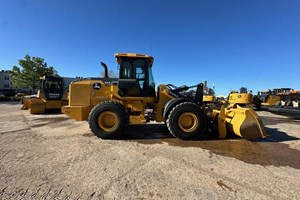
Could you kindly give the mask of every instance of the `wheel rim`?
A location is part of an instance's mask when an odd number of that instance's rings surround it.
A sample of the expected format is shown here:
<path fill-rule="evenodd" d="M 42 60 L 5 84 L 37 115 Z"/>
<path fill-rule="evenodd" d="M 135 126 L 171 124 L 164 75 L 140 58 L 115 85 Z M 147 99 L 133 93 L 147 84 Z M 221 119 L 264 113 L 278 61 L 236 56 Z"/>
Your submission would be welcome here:
<path fill-rule="evenodd" d="M 186 113 L 181 114 L 178 119 L 178 124 L 180 129 L 186 133 L 190 133 L 194 131 L 198 125 L 198 120 L 197 116 L 193 113 L 189 112 L 184 112 Z"/>
<path fill-rule="evenodd" d="M 105 111 L 101 113 L 98 118 L 98 126 L 103 130 L 107 132 L 109 132 L 115 129 L 116 128 L 119 122 L 118 118 L 116 114 L 110 111 Z"/>

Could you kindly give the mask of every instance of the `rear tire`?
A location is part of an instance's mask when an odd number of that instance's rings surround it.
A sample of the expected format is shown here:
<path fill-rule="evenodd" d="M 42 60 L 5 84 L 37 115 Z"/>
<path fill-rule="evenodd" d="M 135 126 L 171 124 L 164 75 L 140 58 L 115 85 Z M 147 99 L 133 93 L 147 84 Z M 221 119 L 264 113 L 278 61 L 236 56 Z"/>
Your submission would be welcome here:
<path fill-rule="evenodd" d="M 90 128 L 93 133 L 98 137 L 102 139 L 119 139 L 122 135 L 122 131 L 127 127 L 128 123 L 128 118 L 126 114 L 125 110 L 123 106 L 115 102 L 111 101 L 104 101 L 95 106 L 91 111 L 88 119 Z"/>
<path fill-rule="evenodd" d="M 196 139 L 202 135 L 207 128 L 207 121 L 206 116 L 198 105 L 192 102 L 184 102 L 175 106 L 171 111 L 168 117 L 167 122 L 167 126 L 170 132 L 173 136 L 183 140 L 191 140 Z"/>

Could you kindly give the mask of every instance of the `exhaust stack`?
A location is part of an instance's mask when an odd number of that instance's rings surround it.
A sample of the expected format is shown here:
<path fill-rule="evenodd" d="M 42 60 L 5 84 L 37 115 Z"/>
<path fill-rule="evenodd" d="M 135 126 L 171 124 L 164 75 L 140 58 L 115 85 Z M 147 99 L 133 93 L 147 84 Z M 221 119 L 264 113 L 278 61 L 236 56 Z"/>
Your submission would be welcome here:
<path fill-rule="evenodd" d="M 101 66 L 103 66 L 104 70 L 104 78 L 109 78 L 108 73 L 108 68 L 106 64 L 102 62 L 101 61 Z"/>

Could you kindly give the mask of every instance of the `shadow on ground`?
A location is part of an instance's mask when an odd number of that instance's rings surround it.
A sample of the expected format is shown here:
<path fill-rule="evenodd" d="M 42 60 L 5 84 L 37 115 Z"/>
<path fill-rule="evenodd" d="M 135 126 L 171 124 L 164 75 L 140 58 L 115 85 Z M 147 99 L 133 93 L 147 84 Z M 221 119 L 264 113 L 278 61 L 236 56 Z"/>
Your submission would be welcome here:
<path fill-rule="evenodd" d="M 171 146 L 183 148 L 199 148 L 209 150 L 211 158 L 214 154 L 234 158 L 250 164 L 258 164 L 263 166 L 267 166 L 271 165 L 276 166 L 288 166 L 296 169 L 300 169 L 300 151 L 289 148 L 289 144 L 281 143 L 285 141 L 299 140 L 299 138 L 293 137 L 284 132 L 271 128 L 266 128 L 270 138 L 264 139 L 259 139 L 251 141 L 239 138 L 223 139 L 225 140 L 217 139 L 212 139 L 208 137 L 205 137 L 197 141 L 183 141 L 173 137 L 168 131 L 167 127 L 163 124 L 151 124 L 147 125 L 140 125 L 130 126 L 126 132 L 125 140 L 134 141 L 139 143 L 148 145 L 159 144 L 167 144 Z"/>
<path fill-rule="evenodd" d="M 253 141 L 258 142 L 264 142 L 266 141 L 271 142 L 269 141 L 276 142 L 283 142 L 288 141 L 299 140 L 299 138 L 292 136 L 288 135 L 286 132 L 280 131 L 276 128 L 271 128 L 265 127 L 266 130 L 268 134 L 267 140 L 263 139 L 257 139 Z"/>
<path fill-rule="evenodd" d="M 268 117 L 265 116 L 261 117 L 261 118 L 265 126 L 270 125 L 277 125 L 282 123 L 286 123 L 299 125 L 300 123 L 300 119 L 289 117 L 290 118 L 276 117 Z"/>
<path fill-rule="evenodd" d="M 159 139 L 174 138 L 170 133 L 168 130 L 167 126 L 164 124 L 144 124 L 142 125 L 129 125 L 124 134 L 124 138 L 122 139 L 128 140 L 147 139 Z"/>

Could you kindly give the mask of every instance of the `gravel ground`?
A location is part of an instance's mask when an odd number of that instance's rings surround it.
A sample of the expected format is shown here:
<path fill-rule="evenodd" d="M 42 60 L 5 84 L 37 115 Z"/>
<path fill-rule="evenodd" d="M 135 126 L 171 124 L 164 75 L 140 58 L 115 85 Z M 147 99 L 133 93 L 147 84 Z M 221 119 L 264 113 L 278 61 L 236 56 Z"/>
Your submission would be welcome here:
<path fill-rule="evenodd" d="M 77 122 L 63 114 L 51 113 L 40 115 L 30 115 L 28 111 L 20 110 L 20 104 L 0 102 L 0 199 L 300 199 L 300 125 L 299 120 L 289 118 L 262 111 L 257 113 L 261 116 L 270 138 L 251 141 L 240 139 L 233 139 L 219 140 L 205 139 L 198 141 L 180 141 L 169 134 L 164 124 L 150 124 L 142 126 L 130 126 L 123 141 L 103 140 L 97 138 L 90 132 L 87 122 Z"/>

